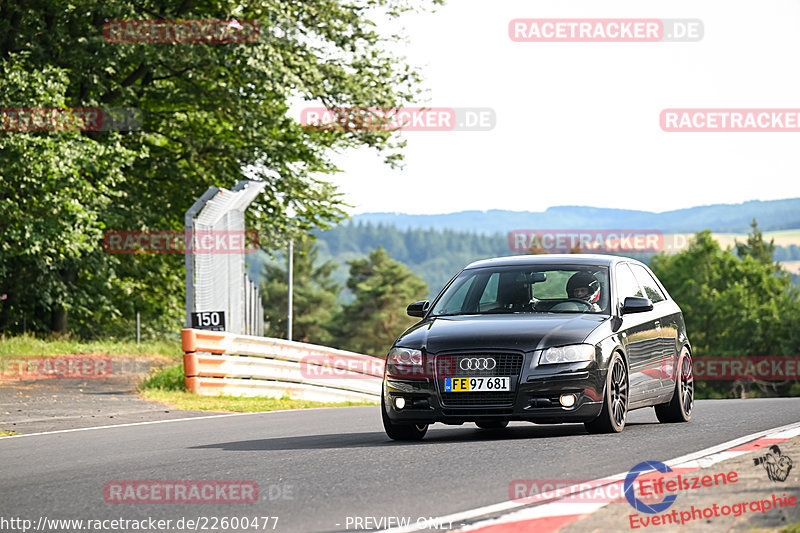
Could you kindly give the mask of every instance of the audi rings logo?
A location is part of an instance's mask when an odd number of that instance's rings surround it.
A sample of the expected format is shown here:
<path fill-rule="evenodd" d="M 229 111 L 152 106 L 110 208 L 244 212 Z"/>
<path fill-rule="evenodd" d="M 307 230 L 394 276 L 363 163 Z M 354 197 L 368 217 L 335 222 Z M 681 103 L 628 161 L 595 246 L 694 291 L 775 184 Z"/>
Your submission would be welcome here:
<path fill-rule="evenodd" d="M 496 366 L 496 360 L 492 358 L 462 358 L 459 363 L 460 370 L 493 370 Z"/>

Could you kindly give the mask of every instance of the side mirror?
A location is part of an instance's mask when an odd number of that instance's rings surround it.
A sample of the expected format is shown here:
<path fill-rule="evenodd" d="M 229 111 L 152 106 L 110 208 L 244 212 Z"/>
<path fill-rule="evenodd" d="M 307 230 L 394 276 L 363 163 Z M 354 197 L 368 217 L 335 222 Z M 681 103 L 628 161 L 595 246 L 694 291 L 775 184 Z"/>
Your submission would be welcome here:
<path fill-rule="evenodd" d="M 427 300 L 411 303 L 407 308 L 407 315 L 414 317 L 423 317 L 428 308 L 431 303 Z"/>
<path fill-rule="evenodd" d="M 621 314 L 627 314 L 651 311 L 653 308 L 653 303 L 649 298 L 643 297 L 626 297 L 621 310 Z"/>
<path fill-rule="evenodd" d="M 538 283 L 546 281 L 547 278 L 546 273 L 542 272 L 532 272 L 530 278 L 530 283 Z"/>

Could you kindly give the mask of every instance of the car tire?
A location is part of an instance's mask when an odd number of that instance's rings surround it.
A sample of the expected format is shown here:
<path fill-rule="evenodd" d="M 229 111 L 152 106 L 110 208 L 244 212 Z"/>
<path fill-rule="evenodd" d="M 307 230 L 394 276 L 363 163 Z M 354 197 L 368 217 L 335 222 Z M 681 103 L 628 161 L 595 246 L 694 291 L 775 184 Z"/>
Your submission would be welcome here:
<path fill-rule="evenodd" d="M 423 439 L 428 429 L 428 424 L 400 423 L 396 423 L 391 421 L 386 413 L 385 399 L 382 394 L 381 403 L 381 408 L 383 424 L 386 433 L 392 440 L 405 441 L 419 441 Z"/>
<path fill-rule="evenodd" d="M 615 352 L 610 361 L 608 369 L 601 413 L 597 418 L 584 424 L 588 432 L 593 434 L 608 433 L 619 433 L 624 429 L 627 415 L 629 385 L 627 368 L 623 359 L 619 353 Z"/>
<path fill-rule="evenodd" d="M 487 421 L 475 422 L 476 426 L 480 429 L 485 430 L 499 430 L 503 429 L 507 427 L 509 423 L 507 420 L 493 420 L 491 421 Z"/>
<path fill-rule="evenodd" d="M 679 360 L 674 394 L 670 402 L 654 406 L 656 415 L 659 421 L 663 423 L 677 423 L 690 421 L 692 414 L 694 403 L 694 384 L 692 368 L 692 359 L 688 348 L 684 347 Z"/>

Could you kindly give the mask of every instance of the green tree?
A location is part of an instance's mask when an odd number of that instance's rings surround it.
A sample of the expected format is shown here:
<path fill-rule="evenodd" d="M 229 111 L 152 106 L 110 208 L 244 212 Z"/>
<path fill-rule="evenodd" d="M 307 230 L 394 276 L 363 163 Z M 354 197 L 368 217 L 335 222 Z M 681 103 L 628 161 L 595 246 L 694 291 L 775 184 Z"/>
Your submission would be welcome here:
<path fill-rule="evenodd" d="M 0 291 L 9 295 L 0 309 L 0 330 L 21 329 L 24 322 L 30 330 L 65 331 L 68 313 L 83 306 L 93 305 L 96 316 L 105 320 L 114 316 L 116 306 L 110 304 L 110 296 L 124 291 L 100 246 L 103 235 L 103 213 L 115 199 L 114 187 L 124 179 L 123 169 L 135 159 L 135 152 L 125 148 L 118 133 L 111 133 L 103 144 L 98 143 L 76 131 L 66 131 L 55 134 L 0 132 L 0 234 Z M 68 74 L 63 68 L 45 66 L 40 70 L 33 68 L 27 59 L 30 54 L 17 54 L 10 61 L 0 62 L 0 102 L 9 107 L 64 107 L 69 83 Z"/>
<path fill-rule="evenodd" d="M 383 248 L 379 247 L 369 254 L 368 258 L 349 261 L 350 273 L 347 286 L 355 297 L 353 302 L 344 306 L 334 319 L 330 328 L 334 336 L 336 344 L 341 348 L 365 354 L 384 356 L 396 337 L 416 321 L 406 315 L 406 306 L 413 301 L 424 299 L 428 291 L 427 284 L 404 265 L 392 259 Z"/>
<path fill-rule="evenodd" d="M 772 262 L 763 262 L 763 255 L 758 259 L 751 255 L 737 256 L 731 248 L 722 250 L 708 229 L 696 234 L 687 250 L 675 255 L 659 255 L 654 257 L 650 266 L 682 309 L 695 355 L 768 356 L 795 355 L 797 343 L 800 339 L 797 329 L 800 312 L 800 302 L 796 288 L 791 287 L 790 276 Z M 701 394 L 722 393 L 729 384 L 719 383 L 705 383 L 697 390 Z M 748 243 L 757 243 L 757 236 L 750 235 Z"/>
<path fill-rule="evenodd" d="M 787 348 L 784 314 L 796 308 L 796 296 L 790 289 L 790 279 L 786 273 L 775 274 L 776 266 L 772 263 L 765 264 L 748 255 L 740 259 L 731 249 L 722 250 L 710 231 L 706 230 L 696 234 L 688 249 L 679 254 L 654 256 L 650 266 L 682 308 L 695 352 L 699 354 L 766 355 L 782 355 Z"/>
<path fill-rule="evenodd" d="M 317 249 L 310 240 L 304 240 L 296 243 L 294 250 L 293 269 L 293 340 L 323 345 L 331 343 L 331 336 L 325 327 L 329 324 L 338 308 L 337 298 L 340 288 L 331 278 L 332 273 L 337 269 L 337 264 L 331 261 L 320 263 Z M 266 263 L 263 270 L 261 288 L 261 295 L 265 313 L 266 335 L 279 338 L 287 338 L 288 274 L 286 256 L 278 263 Z"/>
<path fill-rule="evenodd" d="M 750 256 L 764 264 L 773 264 L 775 250 L 774 239 L 771 239 L 769 243 L 764 241 L 762 232 L 758 228 L 757 220 L 754 218 L 751 223 L 751 232 L 747 238 L 746 243 L 740 243 L 736 241 L 735 247 L 739 257 Z"/>
<path fill-rule="evenodd" d="M 5 107 L 115 107 L 141 110 L 142 128 L 133 132 L 2 132 L 0 155 L 0 228 L 5 242 L 0 267 L 0 289 L 9 295 L 0 312 L 0 333 L 14 330 L 23 311 L 36 329 L 90 335 L 114 331 L 121 319 L 143 308 L 145 324 L 162 324 L 164 330 L 176 330 L 181 324 L 182 257 L 176 256 L 110 256 L 102 252 L 102 234 L 109 230 L 182 229 L 184 211 L 210 186 L 230 187 L 241 178 L 265 179 L 269 186 L 248 212 L 249 223 L 268 247 L 284 240 L 289 227 L 300 233 L 329 226 L 344 215 L 340 196 L 331 184 L 315 176 L 336 171 L 329 154 L 348 147 L 370 146 L 384 153 L 387 163 L 398 164 L 403 143 L 386 131 L 315 131 L 304 127 L 288 113 L 291 104 L 299 99 L 328 107 L 400 107 L 416 101 L 419 76 L 388 49 L 397 36 L 379 34 L 376 21 L 397 18 L 415 5 L 409 0 L 358 0 L 351 2 L 324 0 L 214 0 L 203 2 L 64 0 L 0 2 L 0 99 Z M 114 43 L 103 38 L 104 24 L 112 20 L 162 19 L 231 19 L 259 21 L 260 35 L 255 43 Z"/>

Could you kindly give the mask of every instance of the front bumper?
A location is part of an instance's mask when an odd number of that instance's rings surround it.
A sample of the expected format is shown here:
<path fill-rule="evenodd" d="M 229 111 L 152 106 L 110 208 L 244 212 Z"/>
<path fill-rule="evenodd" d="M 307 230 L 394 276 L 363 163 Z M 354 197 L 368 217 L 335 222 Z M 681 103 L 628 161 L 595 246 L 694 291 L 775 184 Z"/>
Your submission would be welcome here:
<path fill-rule="evenodd" d="M 456 406 L 442 394 L 443 380 L 434 378 L 410 379 L 388 376 L 384 378 L 383 390 L 387 415 L 394 422 L 404 422 L 457 424 L 495 419 L 525 421 L 547 424 L 571 422 L 586 422 L 595 419 L 601 412 L 606 373 L 595 361 L 538 366 L 533 369 L 528 369 L 529 361 L 526 357 L 521 374 L 512 377 L 512 393 L 507 401 L 497 400 L 489 393 L 471 393 L 470 406 L 460 402 Z M 573 394 L 577 399 L 572 407 L 563 407 L 558 400 L 562 394 Z M 395 402 L 396 397 L 404 397 L 406 406 L 402 409 L 396 409 Z"/>

